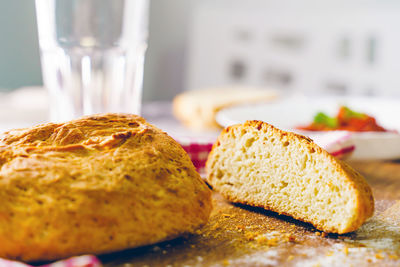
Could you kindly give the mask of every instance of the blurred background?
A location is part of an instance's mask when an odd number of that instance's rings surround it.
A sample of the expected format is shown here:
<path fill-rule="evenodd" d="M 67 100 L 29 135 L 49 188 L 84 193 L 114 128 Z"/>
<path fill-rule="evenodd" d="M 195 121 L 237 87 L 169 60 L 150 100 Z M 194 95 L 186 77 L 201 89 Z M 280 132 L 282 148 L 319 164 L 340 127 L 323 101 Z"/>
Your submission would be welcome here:
<path fill-rule="evenodd" d="M 145 77 L 143 96 L 145 100 L 171 100 L 173 95 L 183 89 L 183 76 L 188 39 L 188 35 L 190 31 L 189 24 L 192 20 L 194 8 L 196 4 L 194 0 L 165 0 L 161 1 L 151 1 L 151 9 L 149 46 L 146 54 Z M 42 81 L 39 50 L 38 43 L 35 6 L 34 1 L 28 0 L 16 0 L 14 1 L 0 1 L 0 8 L 0 91 L 7 91 L 24 86 L 42 85 Z"/>
<path fill-rule="evenodd" d="M 271 87 L 284 91 L 300 91 L 306 94 L 343 94 L 377 96 L 400 96 L 400 77 L 398 73 L 400 66 L 400 37 L 396 34 L 400 19 L 400 4 L 396 1 L 378 1 L 356 0 L 323 1 L 303 0 L 299 1 L 257 0 L 205 0 L 201 1 L 189 0 L 151 1 L 150 12 L 150 30 L 149 45 L 146 55 L 144 86 L 144 101 L 170 100 L 181 91 L 213 86 L 240 85 L 263 87 Z M 7 91 L 20 87 L 42 84 L 34 5 L 34 1 L 22 0 L 0 2 L 0 91 Z"/>

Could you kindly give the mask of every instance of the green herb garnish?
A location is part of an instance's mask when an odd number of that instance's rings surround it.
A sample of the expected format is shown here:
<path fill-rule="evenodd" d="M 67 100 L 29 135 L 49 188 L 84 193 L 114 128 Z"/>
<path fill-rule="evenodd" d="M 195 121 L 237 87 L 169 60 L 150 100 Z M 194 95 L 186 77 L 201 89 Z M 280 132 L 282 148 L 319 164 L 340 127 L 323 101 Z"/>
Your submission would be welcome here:
<path fill-rule="evenodd" d="M 338 126 L 338 122 L 337 118 L 328 116 L 328 115 L 322 112 L 318 112 L 314 117 L 314 123 L 319 124 L 321 124 L 329 128 L 335 128 Z"/>

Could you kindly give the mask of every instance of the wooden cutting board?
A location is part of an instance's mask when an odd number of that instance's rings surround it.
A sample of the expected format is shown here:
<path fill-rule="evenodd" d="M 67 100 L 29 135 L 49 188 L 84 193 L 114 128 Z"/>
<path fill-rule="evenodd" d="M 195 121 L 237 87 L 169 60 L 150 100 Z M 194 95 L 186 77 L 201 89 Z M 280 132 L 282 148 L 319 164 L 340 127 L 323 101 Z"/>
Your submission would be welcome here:
<path fill-rule="evenodd" d="M 125 267 L 138 266 L 400 266 L 400 162 L 351 162 L 350 164 L 365 175 L 374 192 L 376 207 L 375 215 L 356 232 L 344 235 L 326 235 L 318 231 L 310 225 L 262 209 L 228 203 L 216 192 L 213 196 L 214 208 L 209 223 L 195 234 L 159 244 L 125 251 L 100 257 L 105 266 L 121 266 Z"/>

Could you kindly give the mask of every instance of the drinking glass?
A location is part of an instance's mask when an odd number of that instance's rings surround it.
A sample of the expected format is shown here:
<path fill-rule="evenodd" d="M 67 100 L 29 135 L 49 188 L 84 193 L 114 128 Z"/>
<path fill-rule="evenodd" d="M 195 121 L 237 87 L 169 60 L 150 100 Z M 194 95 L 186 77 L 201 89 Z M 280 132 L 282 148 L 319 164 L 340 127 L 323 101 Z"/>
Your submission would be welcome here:
<path fill-rule="evenodd" d="M 148 0 L 36 0 L 36 8 L 42 69 L 44 85 L 48 89 L 50 102 L 50 120 L 56 122 L 69 120 L 84 115 L 108 112 L 119 112 L 140 114 L 142 89 L 144 57 L 147 46 L 148 25 Z"/>

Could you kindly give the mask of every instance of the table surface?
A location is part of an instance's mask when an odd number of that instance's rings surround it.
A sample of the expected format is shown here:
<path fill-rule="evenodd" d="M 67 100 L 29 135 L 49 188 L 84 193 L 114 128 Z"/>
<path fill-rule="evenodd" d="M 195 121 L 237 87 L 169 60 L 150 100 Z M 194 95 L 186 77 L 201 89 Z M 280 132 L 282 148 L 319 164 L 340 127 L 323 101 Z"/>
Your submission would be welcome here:
<path fill-rule="evenodd" d="M 195 234 L 159 244 L 102 256 L 101 260 L 108 266 L 263 266 L 400 266 L 400 200 L 400 162 L 393 161 L 385 162 L 371 161 L 369 162 L 349 162 L 352 166 L 363 174 L 371 186 L 375 197 L 376 209 L 374 216 L 370 219 L 356 232 L 340 236 L 332 234 L 325 236 L 310 225 L 262 209 L 228 203 L 215 192 L 213 196 L 214 208 L 208 224 Z"/>
<path fill-rule="evenodd" d="M 358 266 L 400 266 L 400 200 L 400 161 L 365 161 L 361 162 L 349 162 L 352 166 L 363 174 L 372 188 L 375 197 L 376 207 L 375 215 L 356 232 L 342 236 L 334 235 L 325 236 L 310 225 L 262 209 L 236 205 L 226 202 L 218 193 L 213 195 L 214 208 L 208 224 L 195 234 L 159 244 L 101 256 L 100 257 L 105 266 L 121 266 L 125 267 L 136 266 Z M 160 103 L 154 103 L 150 105 L 145 105 L 144 114 L 149 121 L 173 135 L 186 134 L 194 135 L 178 124 L 166 110 L 170 110 L 170 104 Z M 6 113 L 0 119 L 0 130 L 18 127 L 25 127 L 46 120 L 45 112 L 32 113 L 33 117 L 26 121 L 10 120 Z M 27 120 L 27 112 L 22 112 L 21 118 Z M 212 132 L 206 135 L 213 136 L 216 134 Z"/>

